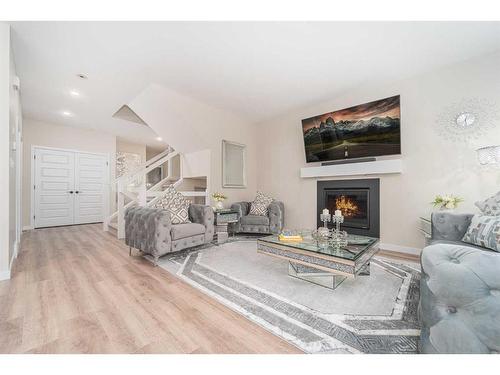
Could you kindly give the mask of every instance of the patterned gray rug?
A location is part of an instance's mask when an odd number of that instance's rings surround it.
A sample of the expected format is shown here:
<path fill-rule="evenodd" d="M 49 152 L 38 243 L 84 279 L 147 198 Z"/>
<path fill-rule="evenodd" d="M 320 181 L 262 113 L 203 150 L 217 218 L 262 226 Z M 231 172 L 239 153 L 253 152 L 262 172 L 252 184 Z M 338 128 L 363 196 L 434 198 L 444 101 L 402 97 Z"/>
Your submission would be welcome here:
<path fill-rule="evenodd" d="M 360 276 L 353 280 L 346 280 L 337 289 L 332 290 L 288 276 L 288 262 L 265 255 L 257 253 L 255 237 L 237 237 L 222 245 L 207 245 L 166 256 L 160 259 L 159 266 L 165 269 L 280 337 L 309 353 L 417 353 L 419 330 L 417 315 L 420 276 L 419 265 L 414 263 L 399 263 L 376 256 L 371 263 L 370 276 Z"/>

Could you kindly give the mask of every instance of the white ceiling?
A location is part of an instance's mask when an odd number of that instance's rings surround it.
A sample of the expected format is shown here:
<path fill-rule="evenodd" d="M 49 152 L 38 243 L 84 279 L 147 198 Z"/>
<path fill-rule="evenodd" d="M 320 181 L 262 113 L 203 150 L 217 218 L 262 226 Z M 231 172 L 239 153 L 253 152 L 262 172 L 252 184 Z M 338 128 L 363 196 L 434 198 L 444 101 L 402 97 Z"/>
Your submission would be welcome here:
<path fill-rule="evenodd" d="M 14 52 L 18 73 L 21 79 L 23 111 L 26 117 L 45 121 L 100 129 L 157 147 L 154 133 L 147 127 L 111 117 L 114 113 L 152 82 L 162 84 L 181 93 L 237 114 L 253 123 L 272 118 L 292 109 L 337 96 L 352 87 L 397 80 L 445 65 L 500 50 L 500 22 L 422 22 L 418 23 L 402 22 L 284 22 L 13 22 Z M 69 90 L 78 90 L 82 95 L 78 98 L 70 97 Z M 65 109 L 75 114 L 70 119 L 60 115 Z M 88 81 L 76 77 L 77 72 L 88 75 Z"/>

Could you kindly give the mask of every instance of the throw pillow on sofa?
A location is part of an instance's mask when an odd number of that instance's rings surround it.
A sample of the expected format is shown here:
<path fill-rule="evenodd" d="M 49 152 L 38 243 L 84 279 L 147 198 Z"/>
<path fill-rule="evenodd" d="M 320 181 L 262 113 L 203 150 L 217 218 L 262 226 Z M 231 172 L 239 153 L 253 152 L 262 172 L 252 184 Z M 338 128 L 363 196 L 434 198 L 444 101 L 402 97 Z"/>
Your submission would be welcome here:
<path fill-rule="evenodd" d="M 490 216 L 474 215 L 468 228 L 462 240 L 464 242 L 483 247 L 499 252 L 500 252 L 500 216 Z"/>
<path fill-rule="evenodd" d="M 249 214 L 252 215 L 263 216 L 267 216 L 268 212 L 268 208 L 271 203 L 273 200 L 273 198 L 271 198 L 262 193 L 263 192 L 258 191 L 255 200 L 251 203 L 250 210 Z"/>
<path fill-rule="evenodd" d="M 500 215 L 500 192 L 499 192 L 493 196 L 488 198 L 483 201 L 479 202 L 476 202 L 475 205 L 481 210 L 482 214 L 492 216 L 496 216 Z"/>
<path fill-rule="evenodd" d="M 165 191 L 165 195 L 156 203 L 155 207 L 164 209 L 169 211 L 171 216 L 171 223 L 176 224 L 189 223 L 189 215 L 188 211 L 190 203 L 181 193 L 177 192 L 173 185 L 169 185 Z"/>

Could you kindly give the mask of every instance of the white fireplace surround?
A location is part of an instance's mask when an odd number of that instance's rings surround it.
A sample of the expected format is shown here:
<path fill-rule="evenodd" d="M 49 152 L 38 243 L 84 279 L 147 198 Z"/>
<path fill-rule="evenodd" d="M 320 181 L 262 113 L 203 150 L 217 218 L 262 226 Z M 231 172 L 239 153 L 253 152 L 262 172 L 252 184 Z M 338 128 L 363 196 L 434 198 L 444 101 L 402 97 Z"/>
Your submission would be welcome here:
<path fill-rule="evenodd" d="M 303 178 L 330 177 L 363 175 L 382 174 L 395 174 L 402 173 L 403 166 L 402 165 L 402 159 L 387 159 L 385 160 L 379 160 L 366 162 L 339 164 L 321 166 L 307 167 L 301 168 L 300 175 Z"/>

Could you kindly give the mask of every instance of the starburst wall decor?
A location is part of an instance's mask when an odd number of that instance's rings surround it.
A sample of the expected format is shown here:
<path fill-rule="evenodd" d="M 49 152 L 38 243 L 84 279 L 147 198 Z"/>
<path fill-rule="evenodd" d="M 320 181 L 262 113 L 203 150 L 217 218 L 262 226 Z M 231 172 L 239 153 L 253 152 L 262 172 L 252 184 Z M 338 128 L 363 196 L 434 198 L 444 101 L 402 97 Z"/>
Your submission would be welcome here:
<path fill-rule="evenodd" d="M 485 135 L 495 124 L 499 120 L 498 111 L 494 103 L 484 99 L 474 98 L 464 99 L 445 108 L 443 112 L 439 114 L 436 120 L 436 129 L 439 134 L 448 140 L 454 142 L 462 142 L 466 143 L 473 140 L 476 140 Z"/>

